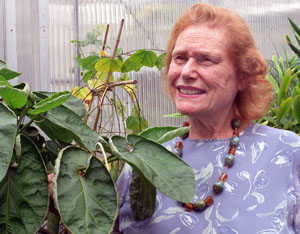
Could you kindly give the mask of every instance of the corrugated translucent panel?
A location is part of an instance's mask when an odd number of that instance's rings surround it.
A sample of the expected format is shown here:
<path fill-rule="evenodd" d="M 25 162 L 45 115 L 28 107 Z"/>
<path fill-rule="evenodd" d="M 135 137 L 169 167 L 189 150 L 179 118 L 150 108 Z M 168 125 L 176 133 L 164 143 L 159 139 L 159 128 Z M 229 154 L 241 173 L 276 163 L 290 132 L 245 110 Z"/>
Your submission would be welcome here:
<path fill-rule="evenodd" d="M 111 54 L 115 43 L 121 19 L 125 19 L 120 45 L 126 52 L 143 48 L 148 49 L 165 49 L 168 36 L 173 24 L 185 8 L 200 1 L 187 0 L 63 0 L 49 0 L 50 18 L 51 68 L 52 83 L 51 90 L 71 89 L 79 80 L 78 73 L 74 59 L 79 50 L 76 44 L 71 44 L 69 40 L 83 40 L 91 42 L 81 49 L 86 56 L 92 53 L 99 53 L 101 48 L 93 44 L 95 39 L 103 40 L 106 23 L 110 25 L 108 44 L 112 49 L 108 52 Z M 299 0 L 228 0 L 208 0 L 204 1 L 215 5 L 227 7 L 240 14 L 248 23 L 252 31 L 258 47 L 268 60 L 277 50 L 282 55 L 285 42 L 285 34 L 292 34 L 286 17 L 291 17 L 296 23 L 300 24 L 300 17 L 299 13 L 300 4 Z M 142 69 L 139 73 L 131 72 L 130 77 L 138 81 L 138 98 L 144 114 L 151 126 L 168 125 L 180 125 L 182 120 L 171 118 L 162 118 L 163 115 L 176 112 L 170 101 L 166 99 L 162 89 L 160 74 L 156 69 Z M 130 109 L 130 99 L 123 93 L 117 94 L 128 103 Z"/>

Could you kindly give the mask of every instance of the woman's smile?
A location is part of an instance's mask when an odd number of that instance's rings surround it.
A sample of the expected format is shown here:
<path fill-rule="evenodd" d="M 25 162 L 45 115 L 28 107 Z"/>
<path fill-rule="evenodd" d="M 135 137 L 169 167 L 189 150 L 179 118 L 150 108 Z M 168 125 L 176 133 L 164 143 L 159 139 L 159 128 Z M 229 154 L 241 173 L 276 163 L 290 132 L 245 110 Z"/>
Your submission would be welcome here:
<path fill-rule="evenodd" d="M 177 90 L 179 91 L 179 96 L 184 97 L 188 96 L 190 98 L 194 97 L 198 97 L 198 96 L 206 93 L 206 91 L 205 90 L 193 87 L 183 86 L 177 86 Z"/>

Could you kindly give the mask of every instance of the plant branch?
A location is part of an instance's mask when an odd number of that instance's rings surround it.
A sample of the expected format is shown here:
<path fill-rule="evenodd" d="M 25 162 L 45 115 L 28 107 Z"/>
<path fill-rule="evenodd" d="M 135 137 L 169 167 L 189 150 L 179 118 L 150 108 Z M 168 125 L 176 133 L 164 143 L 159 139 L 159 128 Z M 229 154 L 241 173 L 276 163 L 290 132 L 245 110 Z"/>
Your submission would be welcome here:
<path fill-rule="evenodd" d="M 112 56 L 112 59 L 114 59 L 116 54 L 116 52 L 118 48 L 119 44 L 122 31 L 124 23 L 124 19 L 121 20 L 121 24 L 119 30 L 119 31 L 116 42 Z M 109 82 L 109 78 L 111 74 L 111 70 L 110 70 L 107 75 L 106 80 L 106 82 Z"/>
<path fill-rule="evenodd" d="M 96 118 L 94 123 L 94 127 L 93 130 L 96 131 L 97 129 L 97 127 L 99 119 L 100 114 L 102 109 L 102 105 L 104 100 L 104 98 L 108 89 L 110 88 L 108 87 L 107 86 L 104 90 L 100 100 L 100 102 L 98 106 Z"/>
<path fill-rule="evenodd" d="M 106 42 L 107 42 L 107 38 L 109 30 L 109 24 L 107 24 L 105 35 L 103 45 L 102 50 L 105 50 Z"/>

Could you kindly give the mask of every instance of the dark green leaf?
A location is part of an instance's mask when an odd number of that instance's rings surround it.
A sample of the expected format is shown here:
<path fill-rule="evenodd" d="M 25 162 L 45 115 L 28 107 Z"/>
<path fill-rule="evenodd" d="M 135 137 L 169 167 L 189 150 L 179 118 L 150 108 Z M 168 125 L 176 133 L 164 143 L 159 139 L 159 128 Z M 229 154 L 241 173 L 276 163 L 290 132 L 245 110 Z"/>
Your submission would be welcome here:
<path fill-rule="evenodd" d="M 8 87 L 10 86 L 2 87 L 0 85 L 0 95 L 3 99 L 8 105 L 9 106 L 14 109 L 17 108 L 21 108 L 26 104 L 28 97 L 29 94 L 26 92 L 22 90 L 16 88 Z"/>
<path fill-rule="evenodd" d="M 33 106 L 33 109 L 28 111 L 28 114 L 35 115 L 45 112 L 51 109 L 61 105 L 63 103 L 71 96 L 71 93 L 67 91 L 62 91 L 64 92 L 60 92 L 56 93 L 49 97 L 44 99 Z"/>
<path fill-rule="evenodd" d="M 12 86 L 4 77 L 0 75 L 0 86 L 7 86 L 12 87 Z"/>
<path fill-rule="evenodd" d="M 190 128 L 191 127 L 183 127 L 176 129 L 172 131 L 166 133 L 162 136 L 161 137 L 157 142 L 161 144 L 166 142 L 176 137 L 181 136 L 188 132 Z"/>
<path fill-rule="evenodd" d="M 86 71 L 88 72 L 84 73 L 83 77 L 83 81 L 86 82 L 90 79 L 91 79 L 91 78 L 95 72 L 89 70 L 90 71 Z"/>
<path fill-rule="evenodd" d="M 190 202 L 195 194 L 195 179 L 193 169 L 180 158 L 159 144 L 155 142 L 138 135 L 129 135 L 126 139 L 120 136 L 113 136 L 110 140 L 110 145 L 114 155 L 118 156 L 120 159 L 126 162 L 134 168 L 139 174 L 143 176 L 162 193 L 171 198 L 183 202 Z"/>
<path fill-rule="evenodd" d="M 90 158 L 90 155 L 86 152 L 79 148 L 73 147 L 68 147 L 61 151 L 56 161 L 55 170 L 55 175 L 53 182 L 54 199 L 60 213 L 62 221 L 68 229 L 73 233 L 110 233 L 112 229 L 117 213 L 118 208 L 117 199 L 117 193 L 112 178 L 104 165 L 95 157 Z"/>
<path fill-rule="evenodd" d="M 121 68 L 121 72 L 124 73 L 129 72 L 134 70 L 134 71 L 138 72 L 141 68 L 143 65 L 141 63 L 134 61 L 130 61 L 132 60 L 127 59 L 123 64 Z"/>
<path fill-rule="evenodd" d="M 283 100 L 285 99 L 288 89 L 293 78 L 291 71 L 290 67 L 289 69 L 288 67 L 287 71 L 284 76 L 282 80 L 282 82 L 280 88 L 279 95 L 278 93 L 277 103 L 280 105 L 282 101 Z"/>
<path fill-rule="evenodd" d="M 6 80 L 10 80 L 17 77 L 21 75 L 21 73 L 18 73 L 14 71 L 10 70 L 6 68 L 2 68 L 0 71 L 0 75 L 3 76 Z"/>
<path fill-rule="evenodd" d="M 100 57 L 96 55 L 91 55 L 87 57 L 82 59 L 81 58 L 77 59 L 78 66 L 81 66 L 84 70 L 95 71 L 96 71 L 95 66 L 95 65 L 100 59 Z"/>
<path fill-rule="evenodd" d="M 1 182 L 7 171 L 10 164 L 13 153 L 14 146 L 16 134 L 17 132 L 17 119 L 13 111 L 12 111 L 4 104 L 0 102 L 0 156 L 0 182 Z"/>
<path fill-rule="evenodd" d="M 178 129 L 178 127 L 166 126 L 168 127 L 155 127 L 149 128 L 143 131 L 138 135 L 140 135 L 150 140 L 157 141 L 165 134 L 168 132 Z"/>
<path fill-rule="evenodd" d="M 129 188 L 130 200 L 130 205 L 132 212 L 132 214 L 135 220 L 144 220 L 149 217 L 153 216 L 155 210 L 156 194 L 156 190 L 154 186 L 136 172 L 133 169 L 132 176 L 132 177 Z"/>
<path fill-rule="evenodd" d="M 34 144 L 25 136 L 21 136 L 21 159 L 17 168 L 10 168 L 8 171 L 6 176 L 0 184 L 0 233 L 11 233 L 18 234 L 22 233 L 31 234 L 37 232 L 43 222 L 47 212 L 48 206 L 48 183 L 46 170 L 38 150 Z"/>
<path fill-rule="evenodd" d="M 286 35 L 286 39 L 289 46 L 296 55 L 300 58 L 300 50 L 296 47 L 295 47 L 288 36 L 289 35 Z"/>
<path fill-rule="evenodd" d="M 156 64 L 157 56 L 154 52 L 149 50 L 142 49 L 136 52 L 128 58 L 128 60 L 139 63 L 144 66 L 150 67 L 154 67 Z"/>
<path fill-rule="evenodd" d="M 290 109 L 291 105 L 292 98 L 290 97 L 288 98 L 287 99 L 283 101 L 279 107 L 278 113 L 277 116 L 279 122 L 282 118 L 282 117 L 286 116 L 286 115 Z"/>
<path fill-rule="evenodd" d="M 85 109 L 83 104 L 81 100 L 73 96 L 70 96 L 62 105 L 66 107 L 70 110 L 77 114 L 82 120 L 85 117 L 86 113 L 86 109 Z M 33 94 L 39 95 L 37 96 L 43 99 L 44 99 L 53 95 L 55 93 L 53 92 L 36 92 Z"/>
<path fill-rule="evenodd" d="M 94 151 L 96 144 L 98 141 L 99 135 L 84 123 L 79 116 L 67 108 L 63 106 L 58 106 L 58 107 L 51 109 L 42 115 L 42 118 L 47 121 L 36 121 L 36 124 L 50 137 L 54 140 L 53 136 L 56 136 L 60 140 L 69 143 L 69 138 L 65 139 L 65 134 L 67 137 L 71 136 L 80 146 L 84 147 L 90 151 Z M 64 129 L 64 133 L 55 133 L 55 130 L 57 126 L 62 130 Z M 51 124 L 50 126 L 49 121 Z"/>
<path fill-rule="evenodd" d="M 166 60 L 166 53 L 161 53 L 163 54 L 159 55 L 156 61 L 156 65 L 159 71 L 165 66 Z"/>
<path fill-rule="evenodd" d="M 291 18 L 288 17 L 289 22 L 294 30 L 296 34 L 297 33 L 300 37 L 300 30 L 298 26 L 293 22 Z"/>
<path fill-rule="evenodd" d="M 133 130 L 134 133 L 138 133 L 142 131 L 148 127 L 148 122 L 145 118 L 141 116 L 139 117 L 134 116 L 130 115 L 126 120 L 126 127 L 129 129 Z"/>
<path fill-rule="evenodd" d="M 298 122 L 299 124 L 300 122 L 300 95 L 297 95 L 294 100 L 293 107 L 294 111 L 294 115 Z"/>
<path fill-rule="evenodd" d="M 120 72 L 121 70 L 122 62 L 120 60 L 116 59 L 112 59 L 107 57 L 102 57 L 95 65 L 95 69 L 100 72 L 110 72 L 108 71 L 115 72 Z"/>

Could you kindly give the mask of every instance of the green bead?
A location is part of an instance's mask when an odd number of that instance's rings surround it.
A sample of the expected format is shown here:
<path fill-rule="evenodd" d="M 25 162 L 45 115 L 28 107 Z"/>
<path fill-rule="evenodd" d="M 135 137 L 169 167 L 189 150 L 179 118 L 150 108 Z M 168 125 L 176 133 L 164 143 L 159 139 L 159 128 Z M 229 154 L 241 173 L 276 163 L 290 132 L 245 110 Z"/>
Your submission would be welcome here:
<path fill-rule="evenodd" d="M 234 164 L 234 156 L 231 154 L 227 154 L 225 157 L 224 164 L 225 162 L 225 165 L 230 167 L 231 166 Z"/>
<path fill-rule="evenodd" d="M 182 157 L 182 149 L 178 148 L 175 148 L 173 151 L 173 153 L 177 154 L 179 157 Z"/>
<path fill-rule="evenodd" d="M 239 128 L 241 124 L 241 120 L 236 118 L 232 120 L 231 125 L 233 129 Z"/>
<path fill-rule="evenodd" d="M 201 211 L 205 209 L 206 208 L 206 204 L 204 200 L 196 200 L 193 204 L 193 209 L 196 211 Z"/>
<path fill-rule="evenodd" d="M 238 146 L 240 141 L 238 136 L 233 136 L 230 141 L 230 146 Z"/>
<path fill-rule="evenodd" d="M 213 190 L 217 193 L 221 193 L 223 191 L 224 187 L 224 182 L 220 180 L 218 180 L 213 186 Z"/>

